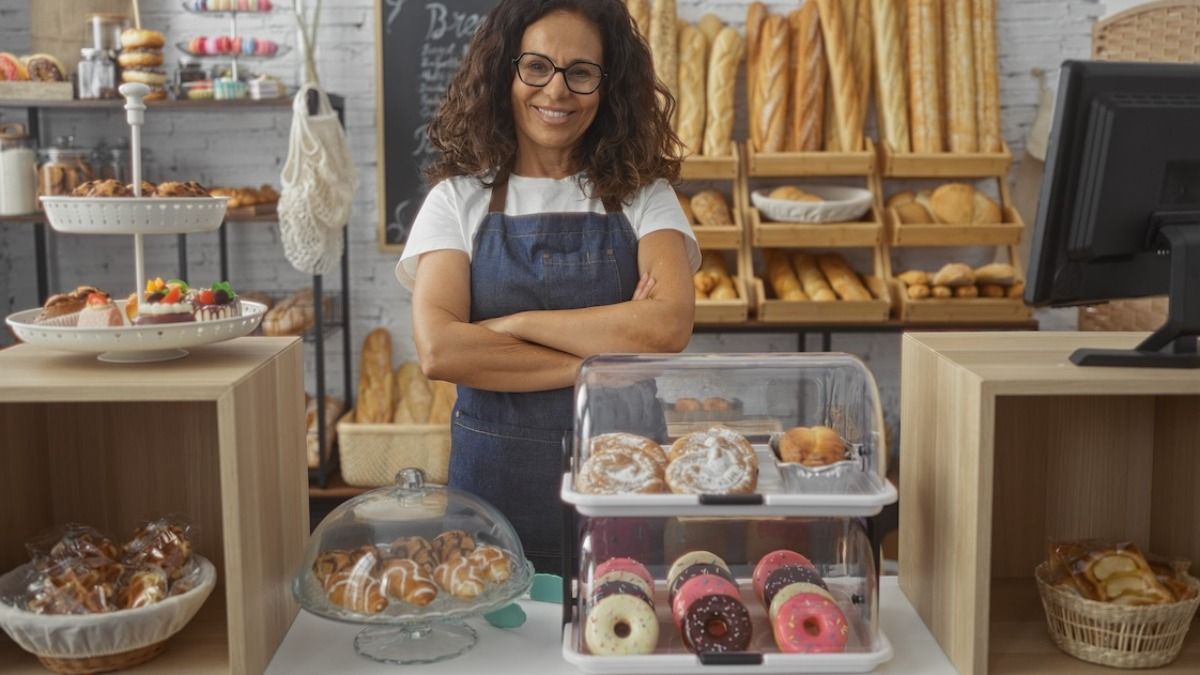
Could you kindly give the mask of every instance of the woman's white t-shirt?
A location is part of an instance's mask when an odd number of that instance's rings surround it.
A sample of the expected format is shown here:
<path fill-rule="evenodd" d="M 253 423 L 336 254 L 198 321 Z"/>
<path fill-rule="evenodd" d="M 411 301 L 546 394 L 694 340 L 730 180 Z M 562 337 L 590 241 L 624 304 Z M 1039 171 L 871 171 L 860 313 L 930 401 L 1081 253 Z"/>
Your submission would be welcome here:
<path fill-rule="evenodd" d="M 460 250 L 471 256 L 473 238 L 489 209 L 491 190 L 474 177 L 456 177 L 444 180 L 433 187 L 417 215 L 395 273 L 399 281 L 410 290 L 414 285 L 419 255 L 436 250 Z M 590 198 L 583 190 L 577 176 L 560 179 L 526 177 L 511 174 L 507 188 L 505 215 L 515 216 L 543 213 L 605 213 L 602 200 Z M 623 205 L 623 211 L 638 239 L 659 230 L 676 230 L 684 234 L 690 264 L 693 272 L 699 269 L 701 255 L 694 234 L 669 183 L 661 179 L 640 190 L 630 203 Z"/>

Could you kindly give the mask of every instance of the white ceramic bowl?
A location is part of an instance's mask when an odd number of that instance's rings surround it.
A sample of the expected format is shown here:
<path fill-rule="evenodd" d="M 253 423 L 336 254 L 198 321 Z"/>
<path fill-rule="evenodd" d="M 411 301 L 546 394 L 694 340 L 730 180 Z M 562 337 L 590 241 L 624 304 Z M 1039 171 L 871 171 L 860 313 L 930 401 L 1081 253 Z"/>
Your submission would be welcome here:
<path fill-rule="evenodd" d="M 751 194 L 751 201 L 767 220 L 777 222 L 820 223 L 833 223 L 856 222 L 871 209 L 873 194 L 866 189 L 842 186 L 800 185 L 799 188 L 824 200 L 820 202 L 807 202 L 769 198 L 771 189 L 754 190 Z"/>

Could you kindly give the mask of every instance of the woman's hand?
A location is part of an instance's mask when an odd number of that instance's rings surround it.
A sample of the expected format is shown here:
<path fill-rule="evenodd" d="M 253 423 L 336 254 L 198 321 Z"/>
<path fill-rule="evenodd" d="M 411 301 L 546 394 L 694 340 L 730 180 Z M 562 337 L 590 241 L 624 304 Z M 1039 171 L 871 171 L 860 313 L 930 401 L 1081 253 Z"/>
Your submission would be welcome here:
<path fill-rule="evenodd" d="M 654 277 L 649 274 L 649 272 L 642 273 L 642 275 L 635 290 L 631 301 L 645 300 L 650 299 L 656 284 Z"/>

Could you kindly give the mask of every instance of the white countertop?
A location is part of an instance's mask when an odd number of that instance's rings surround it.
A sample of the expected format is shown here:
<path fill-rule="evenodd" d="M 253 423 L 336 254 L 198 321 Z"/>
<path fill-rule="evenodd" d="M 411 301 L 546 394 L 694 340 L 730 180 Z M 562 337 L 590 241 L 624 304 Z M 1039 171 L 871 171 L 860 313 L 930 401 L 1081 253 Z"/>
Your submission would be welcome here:
<path fill-rule="evenodd" d="M 434 675 L 456 673 L 499 675 L 536 673 L 540 675 L 579 675 L 579 671 L 562 659 L 561 652 L 561 606 L 525 600 L 520 603 L 528 617 L 527 624 L 516 630 L 496 629 L 480 619 L 468 622 L 479 631 L 479 642 L 471 651 L 455 659 L 431 665 L 401 667 L 378 663 L 356 655 L 352 639 L 363 627 L 326 620 L 301 611 L 267 669 L 267 675 L 331 674 L 357 675 L 388 674 Z M 893 645 L 895 657 L 872 672 L 878 675 L 958 675 L 899 588 L 896 577 L 882 577 L 880 611 L 882 629 Z"/>

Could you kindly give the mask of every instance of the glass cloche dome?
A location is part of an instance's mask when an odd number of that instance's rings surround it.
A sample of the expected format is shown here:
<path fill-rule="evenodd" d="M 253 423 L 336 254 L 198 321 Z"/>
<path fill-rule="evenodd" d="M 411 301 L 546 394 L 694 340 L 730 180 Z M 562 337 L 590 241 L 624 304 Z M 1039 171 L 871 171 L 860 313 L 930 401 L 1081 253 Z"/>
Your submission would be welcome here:
<path fill-rule="evenodd" d="M 338 506 L 313 532 L 292 592 L 304 610 L 325 618 L 368 625 L 355 639 L 356 650 L 364 656 L 388 663 L 428 663 L 458 656 L 473 647 L 478 635 L 461 620 L 495 611 L 529 590 L 534 571 L 511 524 L 496 508 L 468 492 L 425 483 L 422 471 L 408 468 L 398 474 L 396 485 L 369 491 Z"/>

